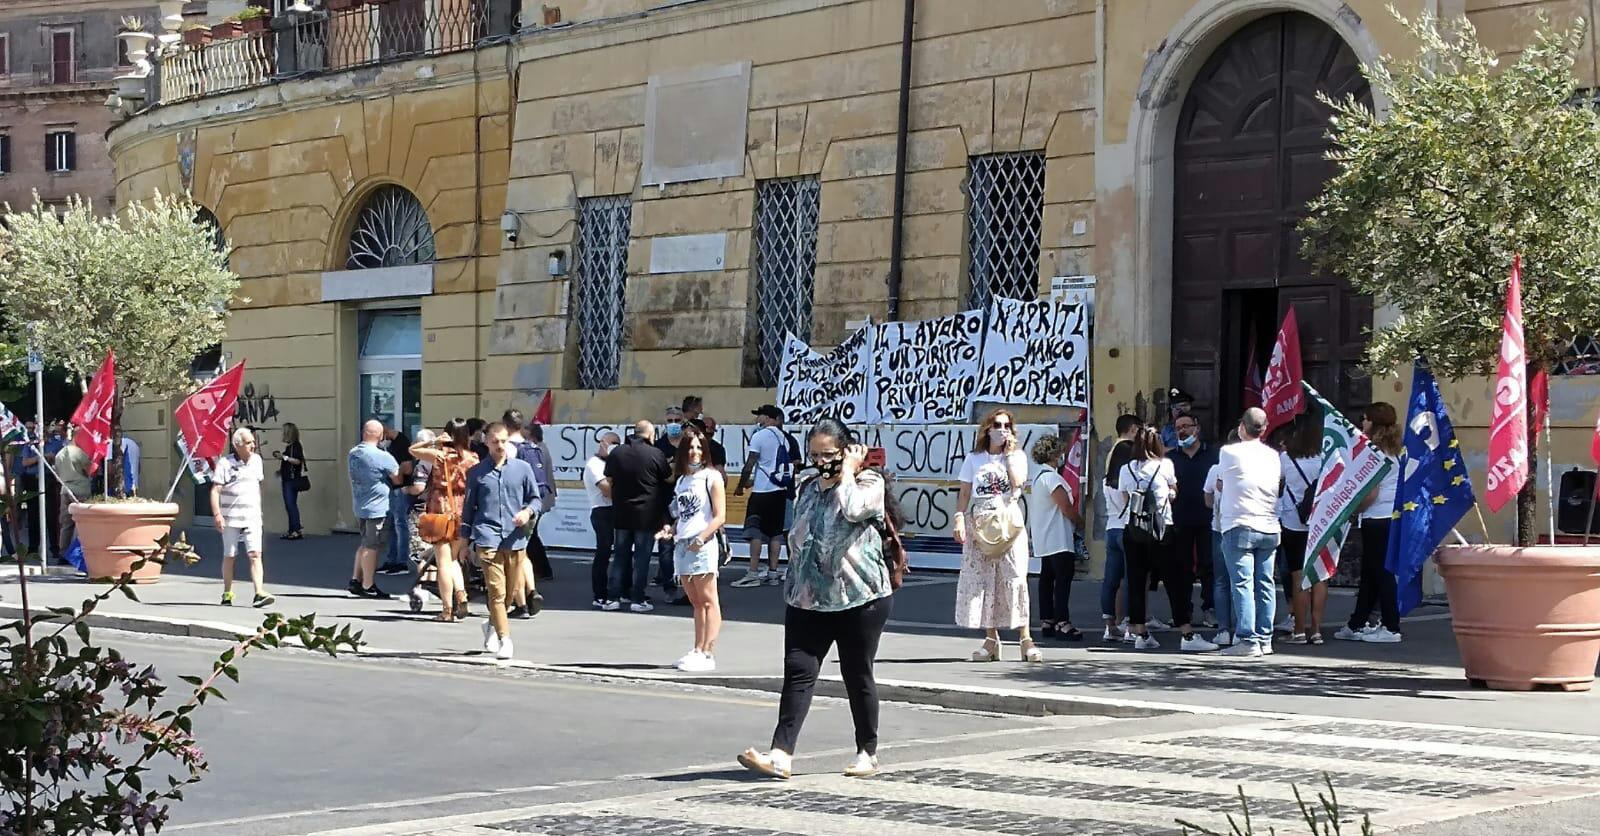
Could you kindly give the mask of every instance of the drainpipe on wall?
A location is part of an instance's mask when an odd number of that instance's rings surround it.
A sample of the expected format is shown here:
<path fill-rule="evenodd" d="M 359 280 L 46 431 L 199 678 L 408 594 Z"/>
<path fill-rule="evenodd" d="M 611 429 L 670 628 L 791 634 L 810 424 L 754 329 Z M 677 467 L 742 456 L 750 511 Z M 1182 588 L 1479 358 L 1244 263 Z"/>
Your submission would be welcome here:
<path fill-rule="evenodd" d="M 906 177 L 913 39 L 916 5 L 916 0 L 905 0 L 896 140 L 896 163 L 895 168 L 890 263 L 887 284 L 887 319 L 894 322 L 900 318 L 900 303 L 902 276 Z"/>

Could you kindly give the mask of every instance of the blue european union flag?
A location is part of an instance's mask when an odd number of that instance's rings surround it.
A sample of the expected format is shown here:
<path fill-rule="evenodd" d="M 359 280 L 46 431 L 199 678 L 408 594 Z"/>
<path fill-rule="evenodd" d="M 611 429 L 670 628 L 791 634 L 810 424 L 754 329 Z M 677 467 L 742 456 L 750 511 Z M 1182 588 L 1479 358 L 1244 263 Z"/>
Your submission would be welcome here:
<path fill-rule="evenodd" d="M 1404 435 L 1404 448 L 1399 459 L 1400 473 L 1395 498 L 1385 566 L 1396 578 L 1399 613 L 1406 614 L 1422 601 L 1422 570 L 1429 556 L 1475 503 L 1473 488 L 1451 422 L 1446 411 L 1436 381 L 1424 358 L 1416 359 Z"/>

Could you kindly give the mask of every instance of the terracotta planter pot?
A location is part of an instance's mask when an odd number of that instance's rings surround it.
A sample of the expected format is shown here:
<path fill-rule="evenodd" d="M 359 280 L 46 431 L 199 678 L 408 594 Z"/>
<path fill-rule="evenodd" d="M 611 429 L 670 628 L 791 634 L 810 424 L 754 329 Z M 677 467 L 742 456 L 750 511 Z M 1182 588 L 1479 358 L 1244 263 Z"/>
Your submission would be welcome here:
<path fill-rule="evenodd" d="M 267 31 L 270 25 L 271 18 L 267 16 L 249 18 L 241 21 L 242 31 L 246 34 L 253 34 Z"/>
<path fill-rule="evenodd" d="M 1435 559 L 1447 587 L 1455 635 L 1468 679 L 1501 690 L 1530 690 L 1538 686 L 1553 686 L 1572 691 L 1591 689 L 1600 657 L 1600 547 L 1544 546 L 1521 548 L 1505 546 L 1441 546 Z"/>
<path fill-rule="evenodd" d="M 87 565 L 87 573 L 91 580 L 115 579 L 126 573 L 138 556 L 138 552 L 150 549 L 158 539 L 168 533 L 180 510 L 175 503 L 145 502 L 118 502 L 114 503 L 72 504 L 69 511 L 73 518 Z M 156 563 L 149 563 L 134 575 L 136 582 L 151 582 L 159 579 L 162 567 Z"/>
<path fill-rule="evenodd" d="M 213 25 L 211 31 L 213 39 L 220 40 L 225 40 L 234 38 L 241 34 L 243 30 L 242 24 L 238 21 L 225 21 Z"/>
<path fill-rule="evenodd" d="M 212 39 L 212 31 L 208 28 L 201 28 L 191 29 L 183 31 L 183 41 L 186 45 L 193 46 L 202 46 L 208 44 Z"/>
<path fill-rule="evenodd" d="M 356 8 L 360 4 L 360 0 L 327 0 L 327 8 L 331 11 L 336 12 L 345 11 Z"/>

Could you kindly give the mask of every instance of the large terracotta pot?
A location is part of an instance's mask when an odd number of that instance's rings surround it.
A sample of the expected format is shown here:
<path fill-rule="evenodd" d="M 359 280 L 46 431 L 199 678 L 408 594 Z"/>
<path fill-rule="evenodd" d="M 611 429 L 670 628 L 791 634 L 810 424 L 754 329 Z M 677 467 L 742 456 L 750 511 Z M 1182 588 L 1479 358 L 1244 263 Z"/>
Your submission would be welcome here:
<path fill-rule="evenodd" d="M 141 551 L 149 550 L 157 540 L 168 533 L 180 510 L 178 504 L 155 502 L 116 502 L 112 503 L 72 504 L 69 509 L 75 523 L 78 538 L 83 548 L 88 575 L 92 580 L 116 579 L 129 570 Z M 150 562 L 133 575 L 136 582 L 151 582 L 159 579 L 162 567 L 159 563 Z"/>
<path fill-rule="evenodd" d="M 1525 547 L 1491 546 L 1443 546 L 1436 552 L 1437 565 L 1446 585 L 1456 639 L 1468 679 L 1500 690 L 1528 690 L 1543 685 L 1575 691 L 1591 689 L 1600 657 L 1600 547 L 1545 546 Z"/>

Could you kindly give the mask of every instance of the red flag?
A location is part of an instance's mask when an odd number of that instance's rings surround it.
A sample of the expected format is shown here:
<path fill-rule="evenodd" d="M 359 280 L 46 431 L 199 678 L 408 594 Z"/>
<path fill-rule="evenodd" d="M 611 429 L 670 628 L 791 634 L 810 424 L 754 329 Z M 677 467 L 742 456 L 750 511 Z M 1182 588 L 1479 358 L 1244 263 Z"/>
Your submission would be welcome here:
<path fill-rule="evenodd" d="M 1243 401 L 1243 408 L 1261 407 L 1263 403 L 1262 396 L 1263 380 L 1257 354 L 1257 344 L 1253 326 L 1252 325 L 1248 345 L 1249 357 L 1245 373 Z"/>
<path fill-rule="evenodd" d="M 553 411 L 552 392 L 547 389 L 534 413 L 533 422 L 540 425 L 549 425 L 553 423 Z"/>
<path fill-rule="evenodd" d="M 1511 501 L 1524 485 L 1529 475 L 1527 409 L 1528 394 L 1520 293 L 1520 255 L 1514 259 L 1508 285 L 1501 347 L 1490 430 L 1486 501 L 1491 511 L 1498 511 Z"/>
<path fill-rule="evenodd" d="M 227 450 L 230 421 L 234 415 L 245 366 L 243 362 L 212 380 L 183 401 L 173 412 L 174 419 L 194 458 L 208 460 L 223 454 Z"/>
<path fill-rule="evenodd" d="M 95 474 L 110 448 L 112 414 L 115 394 L 115 354 L 109 353 L 93 378 L 83 398 L 72 417 L 72 423 L 76 429 L 73 438 L 73 444 L 88 454 L 90 462 L 89 475 Z"/>
<path fill-rule="evenodd" d="M 1591 457 L 1598 467 L 1600 467 L 1600 418 L 1597 418 L 1594 436 L 1591 443 Z M 1596 495 L 1600 498 L 1600 479 L 1596 480 Z"/>
<path fill-rule="evenodd" d="M 1262 407 L 1267 413 L 1266 433 L 1288 422 L 1306 409 L 1306 397 L 1304 392 L 1298 328 L 1295 309 L 1290 305 L 1277 338 L 1261 390 Z"/>
<path fill-rule="evenodd" d="M 1536 433 L 1544 427 L 1548 418 L 1549 396 L 1549 376 L 1547 370 L 1541 369 L 1532 377 L 1529 386 L 1529 390 L 1531 401 L 1532 417 L 1531 428 Z"/>
<path fill-rule="evenodd" d="M 1067 456 L 1061 474 L 1065 482 L 1069 500 L 1076 507 L 1081 508 L 1083 471 L 1085 454 L 1082 443 L 1082 429 L 1076 428 L 1068 443 Z"/>

